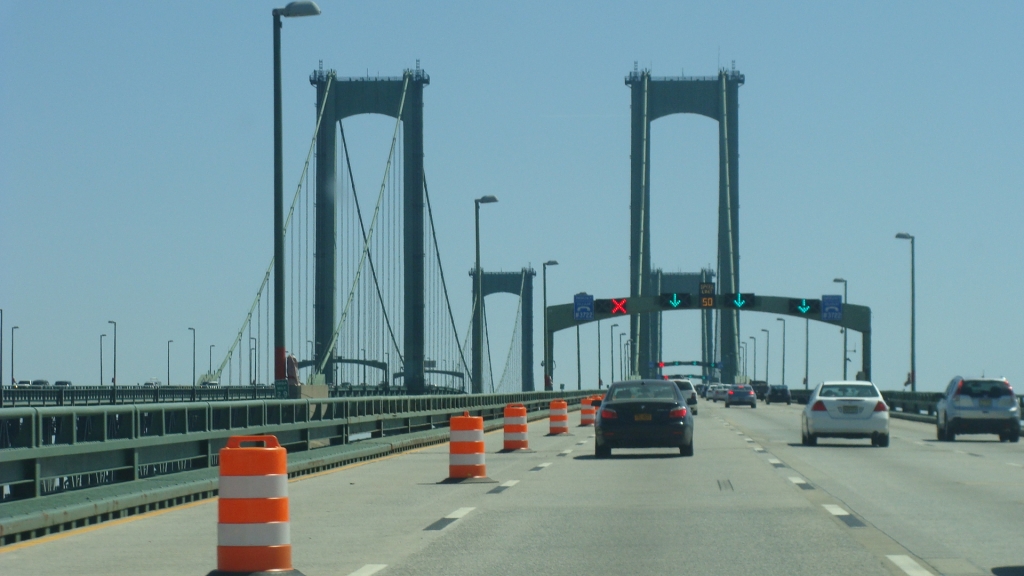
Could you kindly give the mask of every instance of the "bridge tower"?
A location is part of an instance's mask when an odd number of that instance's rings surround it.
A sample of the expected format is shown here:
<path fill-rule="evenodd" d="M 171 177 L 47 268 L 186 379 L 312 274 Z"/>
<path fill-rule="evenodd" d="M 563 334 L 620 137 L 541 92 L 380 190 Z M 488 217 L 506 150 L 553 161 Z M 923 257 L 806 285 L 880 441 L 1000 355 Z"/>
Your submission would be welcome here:
<path fill-rule="evenodd" d="M 401 106 L 403 129 L 403 206 L 404 228 L 403 238 L 404 296 L 404 333 L 403 338 L 404 380 L 408 394 L 423 394 L 425 386 L 424 368 L 424 284 L 424 211 L 423 88 L 429 84 L 429 77 L 417 64 L 416 70 L 407 70 L 400 77 L 336 78 L 333 71 L 314 71 L 309 81 L 317 89 L 317 110 L 324 107 L 316 148 L 316 205 L 314 311 L 315 360 L 318 365 L 326 358 L 335 359 L 337 349 L 327 350 L 337 322 L 335 304 L 337 300 L 336 276 L 337 132 L 335 124 L 350 116 L 371 113 L 380 114 L 397 118 Z M 326 383 L 334 383 L 333 370 L 325 373 Z M 327 90 L 328 78 L 333 78 L 331 88 Z"/>
<path fill-rule="evenodd" d="M 650 231 L 650 123 L 656 119 L 676 113 L 694 113 L 719 121 L 720 167 L 717 274 L 719 294 L 739 292 L 738 208 L 738 89 L 746 79 L 737 70 L 720 70 L 716 77 L 653 77 L 648 70 L 633 70 L 624 81 L 631 90 L 631 206 L 630 297 L 657 295 L 657 275 L 652 274 Z M 659 324 L 654 314 L 643 314 L 631 316 L 630 337 L 634 344 L 631 348 L 630 364 L 632 372 L 645 377 L 654 377 L 657 371 L 649 366 L 656 360 Z M 723 365 L 721 375 L 723 382 L 733 382 L 737 369 L 737 351 L 739 347 L 739 315 L 737 310 L 722 309 L 720 313 L 719 356 Z"/>
<path fill-rule="evenodd" d="M 534 391 L 533 355 L 533 279 L 537 273 L 531 268 L 524 268 L 518 272 L 482 272 L 482 285 L 483 297 L 497 293 L 508 293 L 518 295 L 521 300 L 520 312 L 521 332 L 521 379 L 523 392 Z M 472 394 L 483 393 L 483 350 L 482 337 L 472 341 Z M 481 324 L 483 313 L 474 307 L 473 319 L 473 335 L 479 335 L 483 333 Z M 473 302 L 483 301 L 477 299 L 477 283 L 475 279 L 475 269 L 468 273 L 473 280 Z"/>

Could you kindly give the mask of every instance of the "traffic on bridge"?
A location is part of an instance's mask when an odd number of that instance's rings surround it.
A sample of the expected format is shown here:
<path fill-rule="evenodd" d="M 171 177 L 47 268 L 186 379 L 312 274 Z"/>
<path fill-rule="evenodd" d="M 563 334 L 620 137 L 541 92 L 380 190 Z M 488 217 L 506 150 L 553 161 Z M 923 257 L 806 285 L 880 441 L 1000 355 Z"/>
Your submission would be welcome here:
<path fill-rule="evenodd" d="M 336 3 L 329 0 L 243 3 L 22 3 L 0 0 L 3 92 L 0 114 L 0 575 L 576 575 L 696 574 L 1024 576 L 1024 449 L 1022 445 L 1024 312 L 1011 289 L 1024 281 L 1023 213 L 1024 79 L 1006 72 L 1023 58 L 1019 4 L 823 5 L 652 2 L 639 8 L 585 3 Z"/>

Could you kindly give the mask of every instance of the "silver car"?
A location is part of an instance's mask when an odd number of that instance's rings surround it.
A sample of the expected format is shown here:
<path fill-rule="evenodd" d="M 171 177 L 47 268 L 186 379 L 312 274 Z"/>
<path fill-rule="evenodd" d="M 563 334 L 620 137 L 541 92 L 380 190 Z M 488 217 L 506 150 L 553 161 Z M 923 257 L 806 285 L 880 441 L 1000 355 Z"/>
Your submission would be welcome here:
<path fill-rule="evenodd" d="M 724 399 L 725 407 L 728 408 L 733 405 L 748 405 L 752 408 L 757 408 L 757 400 L 756 395 L 752 387 L 748 385 L 733 385 L 727 387 Z"/>
<path fill-rule="evenodd" d="M 1020 412 L 1017 399 L 1010 384 L 1005 379 L 975 379 L 967 380 L 957 375 L 948 385 L 943 398 L 938 401 L 936 408 L 937 439 L 941 441 L 955 441 L 956 434 L 998 434 L 1000 441 L 1019 442 L 1020 434 Z"/>

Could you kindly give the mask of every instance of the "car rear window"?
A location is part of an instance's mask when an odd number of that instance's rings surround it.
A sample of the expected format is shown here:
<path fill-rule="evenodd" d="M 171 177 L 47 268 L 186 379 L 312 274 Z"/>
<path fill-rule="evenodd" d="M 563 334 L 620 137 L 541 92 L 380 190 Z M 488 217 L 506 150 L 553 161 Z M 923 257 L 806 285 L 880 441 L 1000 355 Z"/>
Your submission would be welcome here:
<path fill-rule="evenodd" d="M 623 383 L 614 385 L 609 394 L 613 400 L 644 399 L 666 399 L 673 400 L 677 398 L 675 385 L 665 383 L 656 383 L 637 382 L 633 383 Z"/>
<path fill-rule="evenodd" d="M 744 385 L 735 385 L 737 386 L 732 386 L 732 390 L 737 391 L 749 391 L 752 389 L 748 386 Z"/>
<path fill-rule="evenodd" d="M 691 383 L 686 381 L 680 381 L 675 383 L 680 390 L 693 391 L 693 387 Z"/>
<path fill-rule="evenodd" d="M 1012 390 L 1008 383 L 1003 381 L 995 381 L 969 380 L 963 382 L 960 390 L 960 394 L 976 398 L 985 397 L 996 398 L 1012 395 Z"/>
<path fill-rule="evenodd" d="M 862 398 L 878 397 L 879 393 L 873 384 L 838 384 L 836 385 L 823 385 L 818 395 L 820 397 Z"/>

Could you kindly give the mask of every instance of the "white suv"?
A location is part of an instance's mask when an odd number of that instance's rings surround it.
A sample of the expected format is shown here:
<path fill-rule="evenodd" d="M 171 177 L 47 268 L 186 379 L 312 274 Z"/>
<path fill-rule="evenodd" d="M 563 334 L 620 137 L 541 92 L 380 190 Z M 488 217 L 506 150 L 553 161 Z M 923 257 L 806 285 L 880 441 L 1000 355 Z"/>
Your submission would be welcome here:
<path fill-rule="evenodd" d="M 1004 379 L 975 379 L 967 380 L 957 375 L 949 384 L 942 399 L 938 401 L 936 408 L 936 419 L 937 439 L 941 441 L 954 441 L 957 434 L 998 434 L 1000 441 L 1018 442 L 1020 437 L 1020 412 L 1017 399 L 1010 384 Z"/>

